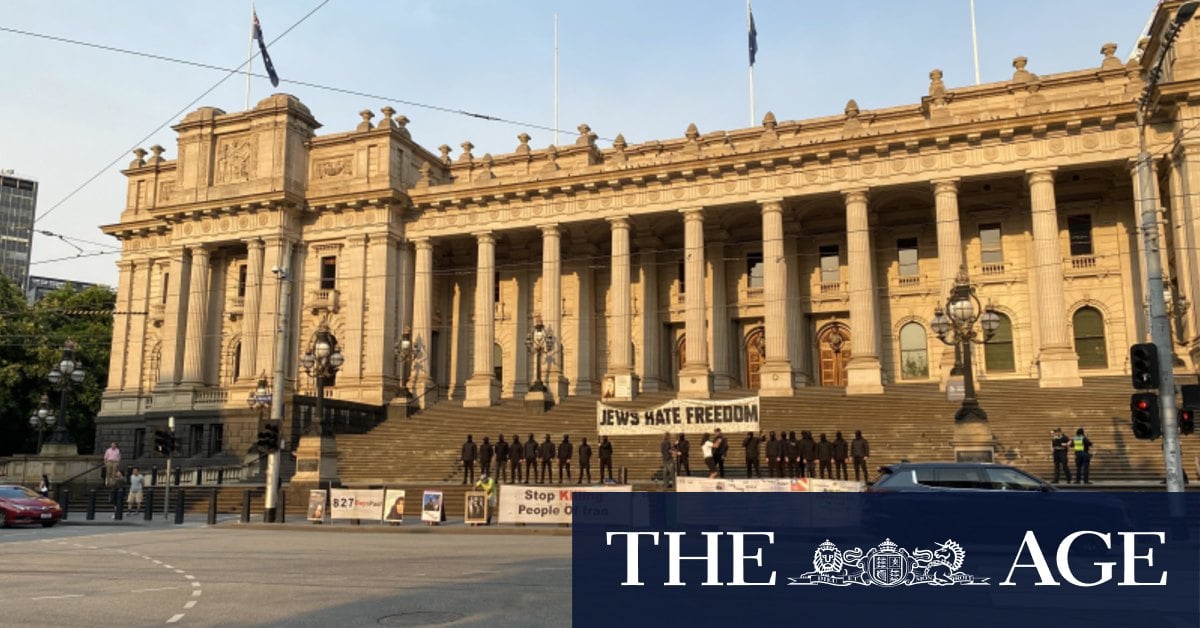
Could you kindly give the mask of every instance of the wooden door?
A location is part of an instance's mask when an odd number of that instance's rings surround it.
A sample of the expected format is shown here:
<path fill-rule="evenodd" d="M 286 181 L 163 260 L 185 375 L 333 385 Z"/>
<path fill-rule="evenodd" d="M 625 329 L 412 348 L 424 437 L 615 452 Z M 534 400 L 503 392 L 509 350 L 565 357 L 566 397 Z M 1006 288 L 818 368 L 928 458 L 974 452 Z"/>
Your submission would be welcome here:
<path fill-rule="evenodd" d="M 847 327 L 839 323 L 834 323 L 822 328 L 818 335 L 818 343 L 820 354 L 820 367 L 821 386 L 845 387 L 847 382 L 846 367 L 851 355 L 850 348 L 850 335 Z"/>
<path fill-rule="evenodd" d="M 761 327 L 755 329 L 748 334 L 744 346 L 746 361 L 747 387 L 756 390 L 761 388 L 761 370 L 764 360 L 765 338 L 764 331 Z"/>

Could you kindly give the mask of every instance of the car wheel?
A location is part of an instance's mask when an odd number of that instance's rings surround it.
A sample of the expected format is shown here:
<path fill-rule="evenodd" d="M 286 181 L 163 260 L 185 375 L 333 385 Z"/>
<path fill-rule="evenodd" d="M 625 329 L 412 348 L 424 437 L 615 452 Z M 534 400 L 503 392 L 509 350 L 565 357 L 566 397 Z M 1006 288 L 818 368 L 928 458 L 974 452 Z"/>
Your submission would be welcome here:
<path fill-rule="evenodd" d="M 52 527 L 58 522 L 54 521 L 50 521 L 48 522 L 42 522 L 41 525 L 46 528 Z"/>
<path fill-rule="evenodd" d="M 3 513 L 0 513 L 0 528 L 6 528 L 10 527 L 8 520 L 7 515 Z"/>

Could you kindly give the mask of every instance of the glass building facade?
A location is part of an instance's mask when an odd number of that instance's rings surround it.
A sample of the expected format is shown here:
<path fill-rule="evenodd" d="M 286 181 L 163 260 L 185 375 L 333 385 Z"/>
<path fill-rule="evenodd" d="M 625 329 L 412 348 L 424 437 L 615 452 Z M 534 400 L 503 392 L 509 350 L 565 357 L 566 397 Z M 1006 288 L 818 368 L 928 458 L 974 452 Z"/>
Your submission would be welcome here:
<path fill-rule="evenodd" d="M 30 267 L 32 236 L 32 230 L 35 216 L 38 185 L 36 181 L 14 175 L 11 171 L 0 171 L 0 273 L 8 277 L 21 287 L 25 286 Z"/>

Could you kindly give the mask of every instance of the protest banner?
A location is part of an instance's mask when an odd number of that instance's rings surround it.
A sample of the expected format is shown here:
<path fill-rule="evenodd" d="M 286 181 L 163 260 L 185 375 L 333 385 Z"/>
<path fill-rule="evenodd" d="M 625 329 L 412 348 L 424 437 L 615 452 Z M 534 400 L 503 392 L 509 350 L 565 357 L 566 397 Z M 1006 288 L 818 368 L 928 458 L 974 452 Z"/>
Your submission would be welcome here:
<path fill-rule="evenodd" d="M 633 487 L 626 485 L 586 487 L 564 489 L 502 485 L 500 488 L 499 523 L 550 524 L 570 524 L 575 505 L 587 502 L 587 493 L 618 492 L 630 492 Z"/>
<path fill-rule="evenodd" d="M 330 493 L 330 519 L 356 519 L 379 520 L 382 515 L 384 506 L 384 491 L 380 489 L 332 489 Z"/>
<path fill-rule="evenodd" d="M 760 410 L 758 396 L 728 400 L 701 400 L 675 399 L 658 406 L 646 409 L 632 409 L 619 407 L 601 402 L 597 402 L 597 426 L 599 435 L 636 435 L 659 434 L 668 431 L 674 433 L 682 432 L 695 434 L 711 432 L 718 428 L 728 434 L 740 432 L 760 432 L 759 420 Z"/>

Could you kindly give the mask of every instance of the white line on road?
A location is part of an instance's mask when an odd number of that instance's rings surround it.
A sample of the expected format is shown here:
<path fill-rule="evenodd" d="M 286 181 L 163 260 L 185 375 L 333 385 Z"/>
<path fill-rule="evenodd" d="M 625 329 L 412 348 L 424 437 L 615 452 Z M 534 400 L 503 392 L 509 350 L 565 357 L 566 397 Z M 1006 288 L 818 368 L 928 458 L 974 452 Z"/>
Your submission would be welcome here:
<path fill-rule="evenodd" d="M 194 588 L 197 588 L 201 586 L 199 582 L 194 581 L 191 583 Z"/>
<path fill-rule="evenodd" d="M 175 573 L 179 574 L 183 574 L 185 573 L 184 570 L 178 569 L 174 569 Z"/>
<path fill-rule="evenodd" d="M 166 623 L 169 624 L 176 623 L 184 617 L 184 614 L 180 613 L 175 615 L 168 619 Z"/>
<path fill-rule="evenodd" d="M 194 576 L 189 574 L 185 574 L 184 577 L 189 580 L 194 580 L 195 578 Z"/>
<path fill-rule="evenodd" d="M 166 587 L 162 587 L 141 589 L 131 590 L 131 593 L 154 592 L 156 591 L 175 590 L 180 587 L 175 586 L 168 586 Z"/>
<path fill-rule="evenodd" d="M 163 564 L 163 567 L 167 569 L 173 569 L 175 568 L 171 565 L 167 564 Z M 159 561 L 154 561 L 157 562 Z"/>
<path fill-rule="evenodd" d="M 85 596 L 82 594 L 68 594 L 64 595 L 44 596 L 33 597 L 31 600 L 43 600 L 60 599 L 77 598 L 81 598 Z"/>
<path fill-rule="evenodd" d="M 192 600 L 187 602 L 184 606 L 185 610 L 190 609 L 191 609 L 197 604 L 197 600 Z"/>
<path fill-rule="evenodd" d="M 200 597 L 202 593 L 203 592 L 199 589 L 194 589 L 192 595 L 194 597 Z"/>

